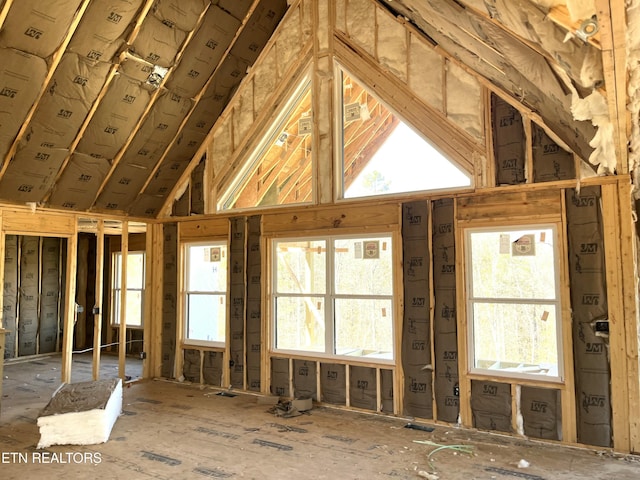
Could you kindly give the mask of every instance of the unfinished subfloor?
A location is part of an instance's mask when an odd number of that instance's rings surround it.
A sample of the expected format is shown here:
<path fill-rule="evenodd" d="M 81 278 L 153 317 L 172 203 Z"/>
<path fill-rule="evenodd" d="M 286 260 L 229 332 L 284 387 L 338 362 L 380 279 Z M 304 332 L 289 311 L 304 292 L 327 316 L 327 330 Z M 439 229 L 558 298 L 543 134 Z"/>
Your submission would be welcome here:
<path fill-rule="evenodd" d="M 497 479 L 522 478 L 530 480 L 583 479 L 623 480 L 640 478 L 640 458 L 528 441 L 524 439 L 471 431 L 436 425 L 432 432 L 404 428 L 408 420 L 322 407 L 292 418 L 277 417 L 269 411 L 271 407 L 257 402 L 257 396 L 241 394 L 235 396 L 217 395 L 220 390 L 158 380 L 127 384 L 124 390 L 123 413 L 116 423 L 108 443 L 88 446 L 56 446 L 41 450 L 35 449 L 39 436 L 36 419 L 58 384 L 60 372 L 41 360 L 35 360 L 46 365 L 46 372 L 30 362 L 6 365 L 0 428 L 0 475 L 3 480 L 31 478 L 64 479 L 76 478 L 179 479 L 215 478 L 279 479 L 361 479 L 386 478 L 415 479 L 428 472 L 437 476 L 423 478 L 456 479 Z M 437 447 L 415 443 L 416 439 L 443 445 L 465 445 L 473 448 L 471 456 L 449 448 L 434 452 L 429 463 L 428 456 Z M 531 464 L 528 468 L 517 468 L 522 458 Z M 91 379 L 89 368 L 85 379 L 74 376 L 74 381 Z"/>

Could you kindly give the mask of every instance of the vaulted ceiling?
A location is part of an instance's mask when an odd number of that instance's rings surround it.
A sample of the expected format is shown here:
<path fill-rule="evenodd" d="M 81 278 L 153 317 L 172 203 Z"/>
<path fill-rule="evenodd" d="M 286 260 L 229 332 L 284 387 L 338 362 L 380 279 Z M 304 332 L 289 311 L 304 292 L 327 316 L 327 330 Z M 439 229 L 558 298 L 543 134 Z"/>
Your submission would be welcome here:
<path fill-rule="evenodd" d="M 280 0 L 5 0 L 0 3 L 0 155 L 0 202 L 28 203 L 77 211 L 111 212 L 151 217 L 164 203 L 185 170 L 202 155 L 205 138 L 278 25 L 291 2 Z M 447 55 L 456 59 L 541 119 L 572 150 L 599 167 L 601 173 L 628 172 L 627 146 L 637 113 L 627 114 L 626 24 L 632 9 L 625 11 L 622 2 L 561 0 L 376 0 Z"/>

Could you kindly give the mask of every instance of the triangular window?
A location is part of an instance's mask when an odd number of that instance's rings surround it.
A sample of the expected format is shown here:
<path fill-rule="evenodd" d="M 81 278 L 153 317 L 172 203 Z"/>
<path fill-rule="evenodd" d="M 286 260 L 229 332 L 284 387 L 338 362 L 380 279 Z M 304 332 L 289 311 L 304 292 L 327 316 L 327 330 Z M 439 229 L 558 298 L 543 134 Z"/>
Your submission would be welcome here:
<path fill-rule="evenodd" d="M 313 200 L 312 163 L 312 140 L 313 124 L 311 110 L 311 81 L 307 75 L 281 110 L 272 125 L 256 148 L 235 182 L 231 186 L 224 195 L 220 206 L 222 210 L 293 204 L 308 203 Z"/>
<path fill-rule="evenodd" d="M 398 116 L 358 80 L 344 70 L 340 70 L 342 90 L 342 143 L 343 147 L 342 164 L 342 193 L 344 198 L 352 198 L 421 191 L 471 187 L 471 175 L 447 158 Z"/>

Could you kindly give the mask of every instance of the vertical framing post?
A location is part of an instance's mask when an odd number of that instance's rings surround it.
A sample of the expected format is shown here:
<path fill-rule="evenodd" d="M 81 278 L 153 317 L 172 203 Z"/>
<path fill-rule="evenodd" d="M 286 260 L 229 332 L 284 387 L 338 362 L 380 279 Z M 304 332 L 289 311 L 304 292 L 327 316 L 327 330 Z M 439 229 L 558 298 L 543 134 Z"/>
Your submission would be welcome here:
<path fill-rule="evenodd" d="M 104 260 L 104 220 L 100 219 L 97 224 L 96 239 L 95 291 L 95 306 L 98 310 L 94 310 L 94 327 L 93 350 L 93 380 L 98 380 L 100 375 L 100 364 L 101 346 L 102 324 L 103 318 L 102 309 L 104 294 L 103 290 Z"/>
<path fill-rule="evenodd" d="M 125 378 L 126 337 L 126 309 L 127 277 L 128 249 L 128 221 L 122 221 L 121 246 L 121 255 L 122 263 L 120 275 L 121 275 L 120 282 L 121 287 L 120 294 L 120 312 L 118 353 L 119 355 L 119 376 L 124 382 Z"/>
<path fill-rule="evenodd" d="M 67 238 L 67 257 L 65 287 L 64 323 L 62 353 L 61 372 L 61 381 L 64 383 L 69 383 L 71 379 L 72 353 L 73 346 L 75 315 L 76 282 L 77 254 L 78 237 L 77 224 L 76 224 L 72 235 Z"/>

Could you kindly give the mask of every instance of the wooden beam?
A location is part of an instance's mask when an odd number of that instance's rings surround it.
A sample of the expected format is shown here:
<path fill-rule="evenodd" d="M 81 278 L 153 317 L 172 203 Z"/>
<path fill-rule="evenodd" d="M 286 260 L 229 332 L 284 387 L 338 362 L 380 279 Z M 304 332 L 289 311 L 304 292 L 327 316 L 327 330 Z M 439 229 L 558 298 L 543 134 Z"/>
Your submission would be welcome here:
<path fill-rule="evenodd" d="M 94 318 L 93 351 L 93 379 L 98 380 L 100 376 L 101 342 L 103 315 L 103 305 L 104 293 L 103 289 L 104 263 L 104 220 L 100 219 L 97 224 L 96 243 L 95 287 L 95 306 L 98 310 L 93 312 Z"/>
<path fill-rule="evenodd" d="M 31 120 L 37 108 L 42 97 L 47 89 L 49 83 L 54 74 L 71 39 L 82 17 L 85 12 L 90 0 L 84 0 L 76 12 L 65 37 L 61 44 L 52 56 L 49 62 L 49 70 L 42 84 L 41 89 L 33 103 L 20 129 L 6 155 L 0 169 L 0 178 L 2 178 L 6 171 L 11 160 L 15 154 L 19 144 L 27 130 Z"/>
<path fill-rule="evenodd" d="M 118 350 L 119 358 L 119 376 L 124 382 L 126 379 L 125 369 L 126 351 L 126 328 L 127 320 L 126 316 L 127 304 L 127 272 L 129 236 L 128 233 L 128 221 L 122 221 L 121 248 L 120 295 L 120 312 L 119 310 L 120 321 L 118 326 L 119 330 Z"/>
<path fill-rule="evenodd" d="M 160 377 L 162 370 L 162 332 L 163 310 L 163 276 L 164 272 L 163 265 L 163 224 L 152 224 L 152 252 L 151 257 L 153 286 L 152 290 L 151 335 L 151 344 L 149 352 L 151 359 L 151 364 L 149 368 L 151 377 Z"/>
<path fill-rule="evenodd" d="M 154 289 L 154 277 L 155 273 L 154 268 L 153 229 L 153 225 L 148 225 L 145 236 L 144 285 L 143 322 L 143 363 L 142 378 L 147 379 L 151 377 L 152 366 L 153 362 L 150 354 L 152 350 L 152 340 L 155 328 L 153 320 L 153 311 L 154 299 L 157 294 Z"/>
<path fill-rule="evenodd" d="M 67 258 L 66 267 L 64 316 L 61 369 L 61 382 L 66 383 L 70 383 L 71 379 L 72 357 L 75 316 L 76 281 L 77 253 L 77 249 L 78 239 L 76 230 L 75 234 L 67 238 Z"/>
<path fill-rule="evenodd" d="M 13 4 L 13 0 L 5 0 L 1 11 L 0 12 L 0 29 L 3 26 L 9 11 L 11 8 Z"/>

